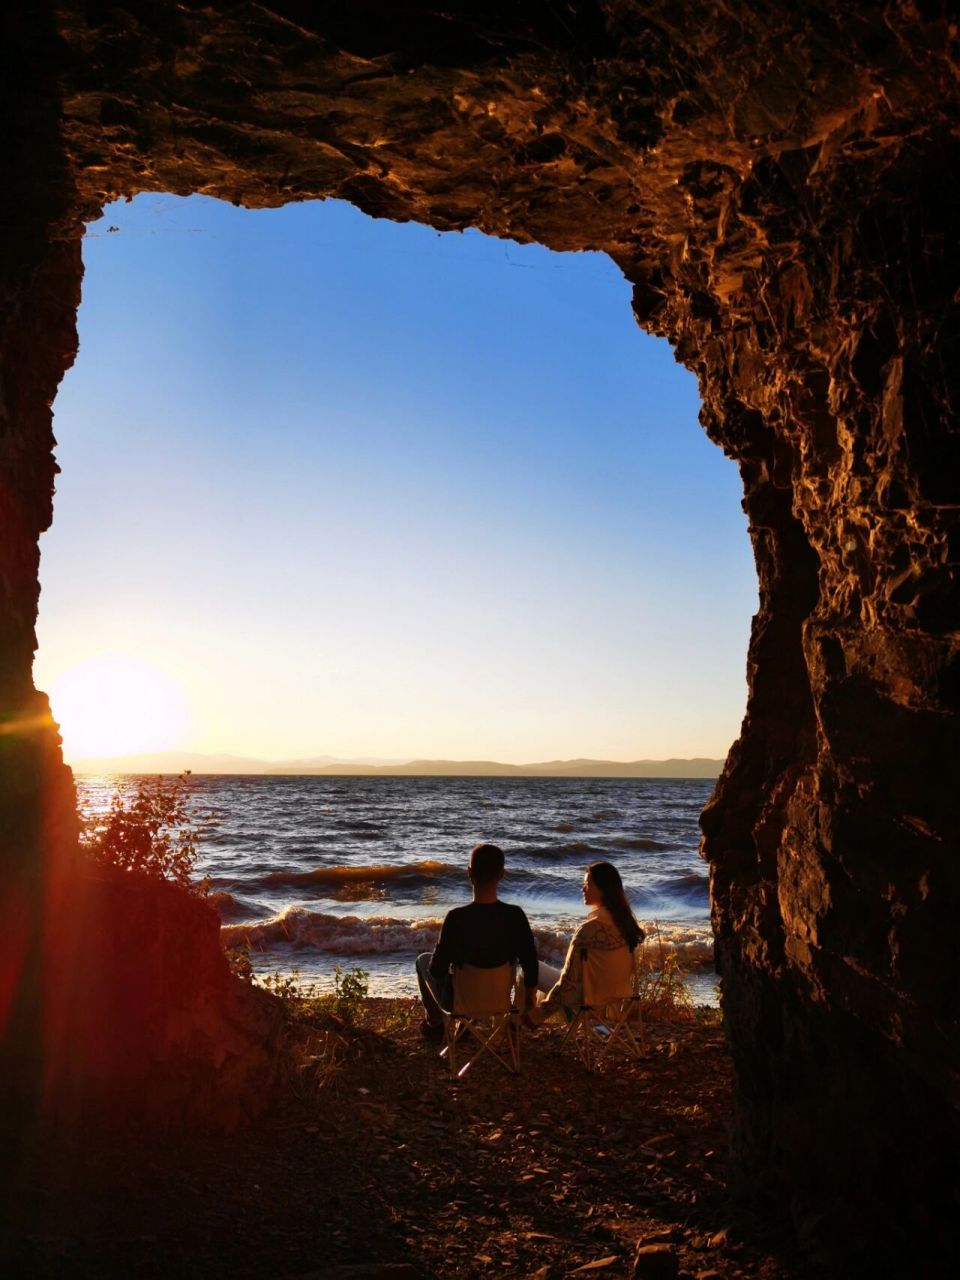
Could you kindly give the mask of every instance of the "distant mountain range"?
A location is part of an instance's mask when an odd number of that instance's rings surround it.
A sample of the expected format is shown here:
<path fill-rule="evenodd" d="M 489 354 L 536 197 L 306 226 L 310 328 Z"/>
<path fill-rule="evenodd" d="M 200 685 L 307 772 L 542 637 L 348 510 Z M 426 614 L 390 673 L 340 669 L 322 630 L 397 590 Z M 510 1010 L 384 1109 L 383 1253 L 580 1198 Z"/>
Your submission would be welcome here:
<path fill-rule="evenodd" d="M 724 761 L 710 758 L 622 761 L 587 759 L 562 760 L 518 765 L 494 761 L 412 760 L 386 760 L 378 758 L 340 759 L 324 756 L 277 762 L 241 756 L 167 751 L 127 756 L 80 760 L 72 763 L 77 774 L 177 774 L 186 770 L 197 774 L 327 776 L 472 776 L 505 777 L 713 778 L 719 775 Z"/>

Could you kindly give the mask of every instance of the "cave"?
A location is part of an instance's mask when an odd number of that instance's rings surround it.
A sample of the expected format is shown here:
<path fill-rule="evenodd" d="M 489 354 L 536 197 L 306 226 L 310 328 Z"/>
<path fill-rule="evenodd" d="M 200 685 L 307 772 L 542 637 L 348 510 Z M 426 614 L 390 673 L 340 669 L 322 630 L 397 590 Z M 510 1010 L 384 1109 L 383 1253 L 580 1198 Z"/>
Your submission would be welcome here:
<path fill-rule="evenodd" d="M 732 1147 L 741 1193 L 787 1222 L 813 1254 L 947 1255 L 957 1208 L 958 900 L 957 772 L 960 761 L 960 249 L 960 46 L 954 8 L 943 0 L 838 4 L 582 3 L 314 6 L 303 1 L 18 3 L 6 7 L 2 48 L 6 130 L 0 282 L 0 512 L 0 709 L 0 1014 L 4 1018 L 5 1134 L 22 1130 L 42 1076 L 48 941 L 59 906 L 49 884 L 76 844 L 73 786 L 44 695 L 32 685 L 40 534 L 51 524 L 55 469 L 51 403 L 75 354 L 83 227 L 111 200 L 143 192 L 202 193 L 256 209 L 327 196 L 348 200 L 370 215 L 608 254 L 632 284 L 635 318 L 699 377 L 703 428 L 740 467 L 761 593 L 748 654 L 749 701 L 742 729 L 702 820 L 726 1027 L 737 1079 Z"/>

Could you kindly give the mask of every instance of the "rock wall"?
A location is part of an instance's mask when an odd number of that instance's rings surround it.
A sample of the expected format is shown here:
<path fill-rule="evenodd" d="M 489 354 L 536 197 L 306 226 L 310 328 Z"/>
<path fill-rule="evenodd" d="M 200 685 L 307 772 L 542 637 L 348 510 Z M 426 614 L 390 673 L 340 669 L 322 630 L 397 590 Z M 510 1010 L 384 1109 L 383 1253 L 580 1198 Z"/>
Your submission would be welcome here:
<path fill-rule="evenodd" d="M 57 931 L 48 931 L 45 947 L 43 1113 L 46 1124 L 126 1125 L 132 1116 L 166 1128 L 188 1124 L 192 1128 L 231 1128 L 266 1105 L 280 1060 L 282 1009 L 274 996 L 233 977 L 220 944 L 220 920 L 213 908 L 175 884 L 130 872 L 104 868 L 84 869 L 59 879 L 53 891 L 60 900 L 51 908 Z"/>
<path fill-rule="evenodd" d="M 23 5 L 9 104 L 25 120 L 7 188 L 0 297 L 26 307 L 29 328 L 4 327 L 4 374 L 22 389 L 1 439 L 24 531 L 5 556 L 0 585 L 16 623 L 1 639 L 13 715 L 29 712 L 36 534 L 49 518 L 50 440 L 47 400 L 72 351 L 81 225 L 109 199 L 142 191 L 201 192 L 259 208 L 322 195 L 348 199 L 370 214 L 609 253 L 633 283 L 638 322 L 668 339 L 700 379 L 705 429 L 741 467 L 762 596 L 748 655 L 748 715 L 703 823 L 727 1019 L 738 1080 L 735 1155 L 743 1186 L 792 1219 L 811 1248 L 858 1250 L 878 1222 L 885 1253 L 913 1238 L 941 1257 L 952 1243 L 957 1127 L 957 776 L 960 757 L 960 429 L 958 425 L 958 30 L 947 0 L 795 5 L 711 0 L 586 3 L 313 6 L 298 0 L 242 3 Z M 62 792 L 48 730 L 35 739 L 52 781 L 3 765 L 0 793 L 23 815 L 9 865 L 35 862 L 43 787 Z M 9 245 L 25 226 L 29 254 Z"/>
<path fill-rule="evenodd" d="M 25 3 L 5 7 L 0 17 L 0 99 L 3 116 L 3 180 L 0 189 L 0 1080 L 0 1159 L 14 1152 L 34 1100 L 41 1067 L 41 995 L 46 877 L 71 856 L 77 837 L 72 776 L 62 763 L 59 738 L 44 695 L 33 690 L 32 672 L 38 592 L 39 536 L 50 524 L 55 472 L 51 407 L 60 379 L 76 351 L 75 315 L 80 296 L 81 258 L 76 232 L 75 189 L 62 136 L 51 15 Z"/>

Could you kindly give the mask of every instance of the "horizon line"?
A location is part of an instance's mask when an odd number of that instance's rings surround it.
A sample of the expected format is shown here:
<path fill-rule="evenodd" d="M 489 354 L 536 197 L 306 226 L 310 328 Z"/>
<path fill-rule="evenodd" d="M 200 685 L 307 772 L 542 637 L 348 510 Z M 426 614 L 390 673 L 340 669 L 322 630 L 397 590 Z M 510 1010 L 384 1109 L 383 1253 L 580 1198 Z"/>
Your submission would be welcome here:
<path fill-rule="evenodd" d="M 462 759 L 439 757 L 375 758 L 342 758 L 321 756 L 274 760 L 223 753 L 209 753 L 173 750 L 114 756 L 89 757 L 66 761 L 75 773 L 84 776 L 119 774 L 178 774 L 186 772 L 200 775 L 349 776 L 592 776 L 717 777 L 723 769 L 724 758 L 706 756 L 616 759 L 583 756 L 519 763 L 480 758 Z"/>

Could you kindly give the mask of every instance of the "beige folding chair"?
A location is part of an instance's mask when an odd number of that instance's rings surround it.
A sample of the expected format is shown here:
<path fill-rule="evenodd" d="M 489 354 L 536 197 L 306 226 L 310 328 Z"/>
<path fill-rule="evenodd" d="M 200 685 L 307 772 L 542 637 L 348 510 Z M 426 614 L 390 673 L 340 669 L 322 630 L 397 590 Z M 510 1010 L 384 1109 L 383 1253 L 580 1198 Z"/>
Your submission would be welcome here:
<path fill-rule="evenodd" d="M 563 1043 L 572 1037 L 585 1064 L 593 1065 L 607 1055 L 615 1044 L 633 1058 L 644 1057 L 645 1045 L 638 987 L 638 949 L 633 951 L 625 946 L 613 949 L 585 948 L 583 956 L 583 1002 L 574 1014 Z M 636 1023 L 636 1033 L 630 1022 Z"/>
<path fill-rule="evenodd" d="M 443 1012 L 445 1044 L 440 1056 L 447 1058 L 452 1075 L 460 1079 L 484 1053 L 488 1053 L 512 1074 L 519 1074 L 519 1049 L 520 1010 L 514 1004 L 513 996 L 516 977 L 515 965 L 508 963 L 496 968 L 488 969 L 465 965 L 453 969 L 453 989 L 452 1010 Z M 475 1042 L 472 1054 L 458 1067 L 458 1059 L 468 1040 Z"/>

